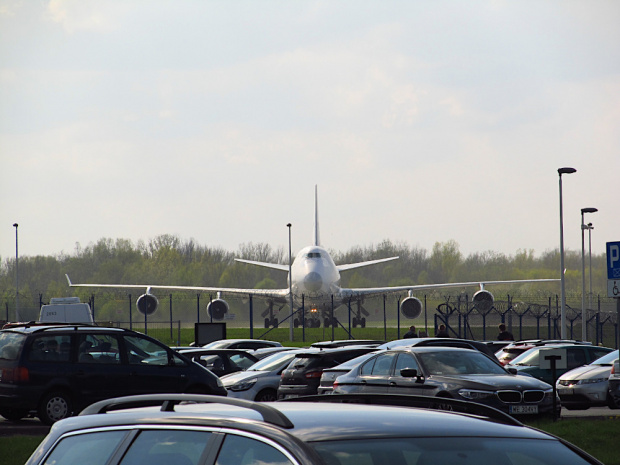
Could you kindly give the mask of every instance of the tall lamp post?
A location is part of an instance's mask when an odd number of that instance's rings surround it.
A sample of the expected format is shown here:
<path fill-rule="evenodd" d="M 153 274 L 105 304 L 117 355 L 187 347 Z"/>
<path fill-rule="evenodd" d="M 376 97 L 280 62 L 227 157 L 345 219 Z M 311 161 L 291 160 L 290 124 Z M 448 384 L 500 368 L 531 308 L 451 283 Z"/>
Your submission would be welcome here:
<path fill-rule="evenodd" d="M 591 254 L 591 239 L 592 235 L 591 231 L 594 229 L 592 223 L 588 223 L 589 239 L 589 294 L 588 292 L 589 297 L 589 301 L 588 308 L 592 309 L 592 275 Z"/>
<path fill-rule="evenodd" d="M 570 167 L 558 168 L 559 180 L 559 198 L 560 220 L 560 249 L 561 295 L 561 339 L 566 339 L 566 307 L 565 284 L 564 259 L 564 250 L 563 227 L 563 212 L 562 189 L 562 174 L 571 174 L 576 172 L 576 169 Z"/>
<path fill-rule="evenodd" d="M 19 312 L 19 284 L 18 261 L 18 223 L 14 223 L 12 227 L 15 227 L 15 243 L 16 257 L 15 266 L 16 288 L 16 321 L 20 321 Z"/>
<path fill-rule="evenodd" d="M 585 248 L 584 231 L 589 228 L 584 222 L 584 213 L 594 213 L 598 211 L 596 208 L 581 208 L 581 230 L 582 252 L 582 341 L 587 341 L 587 314 L 585 306 Z"/>
<path fill-rule="evenodd" d="M 293 331 L 294 323 L 293 325 L 294 317 L 293 301 L 292 286 L 292 264 L 291 241 L 291 231 L 292 223 L 287 224 L 289 235 L 289 288 L 290 310 L 290 328 L 289 333 L 290 341 L 294 341 L 294 335 Z"/>

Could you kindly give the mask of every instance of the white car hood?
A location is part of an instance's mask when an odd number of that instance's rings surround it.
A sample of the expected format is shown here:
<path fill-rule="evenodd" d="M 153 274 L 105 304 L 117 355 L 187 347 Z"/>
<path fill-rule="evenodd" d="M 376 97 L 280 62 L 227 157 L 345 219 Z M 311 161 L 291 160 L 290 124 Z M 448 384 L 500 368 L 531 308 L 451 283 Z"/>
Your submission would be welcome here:
<path fill-rule="evenodd" d="M 223 376 L 220 378 L 224 386 L 231 386 L 241 381 L 257 377 L 262 377 L 270 374 L 272 372 L 266 371 L 240 371 Z"/>
<path fill-rule="evenodd" d="M 565 373 L 559 377 L 560 380 L 573 380 L 590 379 L 608 377 L 610 376 L 612 366 L 590 365 L 586 365 L 574 369 Z"/>

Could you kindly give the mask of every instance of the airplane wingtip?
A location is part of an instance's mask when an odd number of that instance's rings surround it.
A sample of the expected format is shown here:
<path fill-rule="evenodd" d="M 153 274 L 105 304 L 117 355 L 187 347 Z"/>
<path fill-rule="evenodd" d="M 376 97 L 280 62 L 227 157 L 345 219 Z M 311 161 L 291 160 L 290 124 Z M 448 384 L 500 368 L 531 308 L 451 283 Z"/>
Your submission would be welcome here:
<path fill-rule="evenodd" d="M 71 288 L 72 284 L 72 283 L 68 275 L 69 274 L 65 274 L 68 284 Z"/>

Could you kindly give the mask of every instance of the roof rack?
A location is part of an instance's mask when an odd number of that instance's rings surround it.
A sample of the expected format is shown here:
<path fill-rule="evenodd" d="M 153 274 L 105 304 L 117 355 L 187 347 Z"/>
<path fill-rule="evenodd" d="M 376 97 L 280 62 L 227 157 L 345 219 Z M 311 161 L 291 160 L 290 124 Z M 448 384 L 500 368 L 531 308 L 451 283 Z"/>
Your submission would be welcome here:
<path fill-rule="evenodd" d="M 126 409 L 161 405 L 161 412 L 174 412 L 176 405 L 183 403 L 215 403 L 229 405 L 253 410 L 259 413 L 265 422 L 284 428 L 290 429 L 294 427 L 293 423 L 280 411 L 264 403 L 250 401 L 241 399 L 210 395 L 192 394 L 147 394 L 113 398 L 97 402 L 82 410 L 79 415 L 103 414 L 110 411 Z"/>
<path fill-rule="evenodd" d="M 288 399 L 279 400 L 278 402 L 300 401 L 307 402 L 357 403 L 361 404 L 380 405 L 386 405 L 412 407 L 449 411 L 470 414 L 487 418 L 502 423 L 517 426 L 524 426 L 521 422 L 508 414 L 497 409 L 486 405 L 477 403 L 448 398 L 441 398 L 428 396 L 387 394 L 335 394 L 331 395 L 320 395 L 306 396 Z"/>

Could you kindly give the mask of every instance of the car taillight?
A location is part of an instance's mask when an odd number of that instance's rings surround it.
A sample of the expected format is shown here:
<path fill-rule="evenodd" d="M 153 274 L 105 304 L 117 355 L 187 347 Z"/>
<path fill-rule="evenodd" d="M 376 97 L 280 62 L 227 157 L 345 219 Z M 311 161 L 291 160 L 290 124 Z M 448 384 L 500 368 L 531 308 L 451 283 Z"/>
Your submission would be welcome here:
<path fill-rule="evenodd" d="M 318 371 L 310 371 L 305 374 L 305 377 L 309 379 L 316 378 L 320 378 L 322 375 L 322 370 Z"/>
<path fill-rule="evenodd" d="M 333 385 L 333 389 L 336 389 L 339 385 L 340 384 L 336 381 L 334 381 Z"/>
<path fill-rule="evenodd" d="M 20 383 L 29 382 L 29 372 L 27 368 L 23 367 L 16 367 L 18 368 L 7 369 L 3 369 L 1 377 L 2 382 L 15 384 Z"/>

